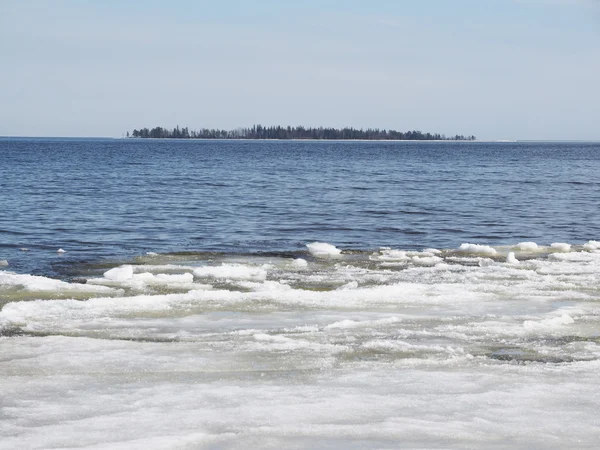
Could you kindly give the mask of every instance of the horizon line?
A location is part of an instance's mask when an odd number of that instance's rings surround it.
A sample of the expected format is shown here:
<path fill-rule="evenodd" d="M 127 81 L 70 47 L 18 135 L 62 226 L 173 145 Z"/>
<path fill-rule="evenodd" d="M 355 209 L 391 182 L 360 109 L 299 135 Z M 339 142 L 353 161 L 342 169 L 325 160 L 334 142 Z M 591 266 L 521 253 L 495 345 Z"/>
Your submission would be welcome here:
<path fill-rule="evenodd" d="M 394 139 L 294 139 L 254 138 L 140 138 L 121 136 L 55 136 L 33 135 L 0 135 L 0 139 L 94 139 L 115 140 L 166 141 L 164 140 L 173 141 L 311 141 L 324 142 L 344 141 L 367 142 L 444 142 L 448 143 L 455 142 L 505 143 L 542 142 L 570 142 L 593 143 L 600 143 L 600 139 L 486 139 L 464 140 L 422 140 Z"/>

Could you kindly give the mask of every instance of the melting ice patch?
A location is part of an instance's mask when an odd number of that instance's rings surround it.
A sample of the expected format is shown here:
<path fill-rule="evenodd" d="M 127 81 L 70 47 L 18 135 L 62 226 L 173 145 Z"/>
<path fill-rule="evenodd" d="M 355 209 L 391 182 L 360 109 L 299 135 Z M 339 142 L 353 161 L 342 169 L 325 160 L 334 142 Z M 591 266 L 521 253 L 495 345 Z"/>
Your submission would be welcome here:
<path fill-rule="evenodd" d="M 545 319 L 539 321 L 535 321 L 529 320 L 524 322 L 523 325 L 526 329 L 531 330 L 536 330 L 543 329 L 552 328 L 564 325 L 569 325 L 574 323 L 575 321 L 572 317 L 564 313 L 562 316 Z"/>
<path fill-rule="evenodd" d="M 393 265 L 394 263 L 407 264 L 408 263 L 421 266 L 433 266 L 443 261 L 443 258 L 440 257 L 441 251 L 433 249 L 428 249 L 421 252 L 415 251 L 409 251 L 389 249 L 381 249 L 380 251 L 375 253 L 370 256 L 370 259 L 374 261 L 381 261 Z"/>
<path fill-rule="evenodd" d="M 330 244 L 326 243 L 319 242 L 315 242 L 310 244 L 307 244 L 307 248 L 312 255 L 316 257 L 323 258 L 339 256 L 341 254 L 341 250 Z"/>
<path fill-rule="evenodd" d="M 463 243 L 459 248 L 459 252 L 468 253 L 489 256 L 495 256 L 497 253 L 496 249 L 486 245 Z"/>
<path fill-rule="evenodd" d="M 401 318 L 395 316 L 393 317 L 386 318 L 375 320 L 368 320 L 358 321 L 347 319 L 330 324 L 325 327 L 326 330 L 339 329 L 367 328 L 371 328 L 375 327 L 384 326 L 401 322 Z"/>
<path fill-rule="evenodd" d="M 308 267 L 308 263 L 305 259 L 299 258 L 297 258 L 290 262 L 290 264 L 292 267 L 299 268 L 304 268 Z"/>
<path fill-rule="evenodd" d="M 265 281 L 267 277 L 267 270 L 263 267 L 253 267 L 240 264 L 224 264 L 220 266 L 206 266 L 197 268 L 193 272 L 194 276 L 198 278 L 207 278 L 231 280 Z"/>
<path fill-rule="evenodd" d="M 551 247 L 551 249 L 561 252 L 567 252 L 571 251 L 571 245 L 567 243 L 552 243 L 550 247 Z"/>
<path fill-rule="evenodd" d="M 345 284 L 338 288 L 338 290 L 346 290 L 357 289 L 359 285 L 357 281 L 350 281 L 350 282 Z"/>
<path fill-rule="evenodd" d="M 68 283 L 63 281 L 40 276 L 21 274 L 5 271 L 0 271 L 0 289 L 12 287 L 23 291 L 36 292 L 52 292 L 64 294 L 84 293 L 95 294 L 114 294 L 119 292 L 108 287 L 76 283 Z"/>
<path fill-rule="evenodd" d="M 114 268 L 109 270 L 104 273 L 104 277 L 109 280 L 114 281 L 123 281 L 133 278 L 133 267 L 130 265 L 125 265 L 123 266 Z"/>
<path fill-rule="evenodd" d="M 530 252 L 538 250 L 538 247 L 537 243 L 533 242 L 521 242 L 516 245 L 515 248 L 521 251 Z"/>
<path fill-rule="evenodd" d="M 517 265 L 520 263 L 516 257 L 514 252 L 510 252 L 507 257 L 506 262 L 509 264 Z"/>
<path fill-rule="evenodd" d="M 390 261 L 399 262 L 408 261 L 412 258 L 408 254 L 409 252 L 401 250 L 386 249 L 382 249 L 380 252 L 373 254 L 371 259 L 375 260 L 384 261 Z"/>
<path fill-rule="evenodd" d="M 600 249 L 600 243 L 599 241 L 591 240 L 584 244 L 583 249 L 585 250 L 592 251 Z"/>
<path fill-rule="evenodd" d="M 194 277 L 191 271 L 194 268 L 182 266 L 178 267 L 174 265 L 157 266 L 149 265 L 134 266 L 130 265 L 124 265 L 106 271 L 102 278 L 91 278 L 87 279 L 87 284 L 92 285 L 105 286 L 124 289 L 129 293 L 173 292 L 183 292 L 198 289 L 211 289 L 211 285 L 198 283 L 194 282 Z M 148 270 L 146 273 L 142 270 Z"/>

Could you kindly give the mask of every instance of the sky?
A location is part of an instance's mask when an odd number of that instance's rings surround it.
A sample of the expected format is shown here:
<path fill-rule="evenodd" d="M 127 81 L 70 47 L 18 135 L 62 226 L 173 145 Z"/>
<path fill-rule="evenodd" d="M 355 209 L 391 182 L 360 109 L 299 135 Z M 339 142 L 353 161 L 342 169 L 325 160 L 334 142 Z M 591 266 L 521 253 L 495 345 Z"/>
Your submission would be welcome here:
<path fill-rule="evenodd" d="M 482 139 L 600 140 L 600 0 L 228 0 L 210 1 L 178 0 L 164 1 L 102 0 L 0 0 L 0 136 L 97 136 L 120 137 L 127 131 L 144 127 L 234 128 L 256 124 L 380 128 L 478 136 Z"/>

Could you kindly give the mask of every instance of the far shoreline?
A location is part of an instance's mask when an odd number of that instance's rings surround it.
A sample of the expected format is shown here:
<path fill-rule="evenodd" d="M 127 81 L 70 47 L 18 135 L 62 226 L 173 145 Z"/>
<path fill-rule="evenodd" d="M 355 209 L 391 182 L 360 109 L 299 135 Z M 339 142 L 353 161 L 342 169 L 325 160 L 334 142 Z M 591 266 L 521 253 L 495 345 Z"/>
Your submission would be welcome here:
<path fill-rule="evenodd" d="M 270 139 L 248 138 L 144 138 L 140 138 L 121 136 L 39 136 L 13 135 L 0 135 L 0 140 L 25 140 L 29 139 L 34 140 L 58 140 L 62 139 L 67 140 L 121 140 L 144 141 L 182 141 L 186 142 L 199 141 L 207 142 L 214 141 L 237 141 L 250 142 L 254 141 L 267 142 L 271 141 L 280 142 L 364 142 L 421 143 L 593 143 L 600 143 L 600 139 L 516 139 L 512 140 L 506 139 L 487 139 L 465 140 L 411 140 L 403 139 L 399 140 L 389 139 Z"/>

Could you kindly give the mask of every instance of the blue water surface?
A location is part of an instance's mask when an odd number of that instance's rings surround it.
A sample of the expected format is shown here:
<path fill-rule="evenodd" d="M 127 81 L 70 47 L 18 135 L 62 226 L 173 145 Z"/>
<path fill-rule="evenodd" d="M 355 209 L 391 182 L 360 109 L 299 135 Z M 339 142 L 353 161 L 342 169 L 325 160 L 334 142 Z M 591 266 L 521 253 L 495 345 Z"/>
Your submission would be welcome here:
<path fill-rule="evenodd" d="M 306 242 L 325 241 L 344 249 L 367 250 L 385 246 L 405 249 L 454 248 L 465 242 L 499 245 L 525 241 L 578 243 L 600 238 L 600 143 L 532 143 L 243 141 L 1 138 L 0 143 L 0 260 L 7 259 L 13 271 L 60 276 L 60 267 L 74 262 L 124 259 L 149 252 L 222 252 L 247 253 L 304 251 Z M 56 252 L 60 247 L 68 252 L 61 255 Z"/>

